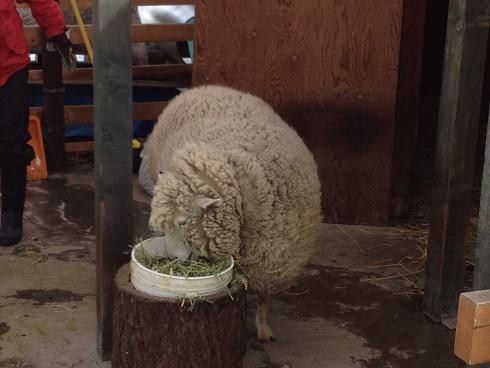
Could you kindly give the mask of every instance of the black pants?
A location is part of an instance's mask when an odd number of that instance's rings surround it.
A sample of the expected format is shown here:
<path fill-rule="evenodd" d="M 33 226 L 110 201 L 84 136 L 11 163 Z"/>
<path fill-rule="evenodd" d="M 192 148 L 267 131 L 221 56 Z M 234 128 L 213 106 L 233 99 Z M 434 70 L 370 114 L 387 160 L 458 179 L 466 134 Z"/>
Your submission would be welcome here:
<path fill-rule="evenodd" d="M 12 165 L 28 165 L 35 156 L 32 147 L 26 143 L 31 139 L 28 130 L 28 120 L 29 116 L 28 101 L 28 70 L 25 68 L 12 75 L 4 85 L 0 87 L 0 168 Z"/>

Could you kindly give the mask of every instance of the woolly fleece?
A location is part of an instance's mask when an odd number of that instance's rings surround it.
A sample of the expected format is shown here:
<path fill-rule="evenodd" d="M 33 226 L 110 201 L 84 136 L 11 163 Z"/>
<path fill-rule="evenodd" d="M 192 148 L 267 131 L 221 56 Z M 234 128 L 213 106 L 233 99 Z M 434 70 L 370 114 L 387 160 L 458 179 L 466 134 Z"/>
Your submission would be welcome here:
<path fill-rule="evenodd" d="M 249 279 L 251 288 L 260 294 L 269 295 L 280 293 L 289 287 L 311 256 L 318 226 L 321 221 L 320 196 L 320 184 L 313 156 L 296 132 L 291 128 L 260 98 L 222 86 L 205 86 L 192 89 L 176 97 L 161 114 L 148 143 L 150 173 L 156 183 L 149 226 L 155 230 L 165 232 L 168 237 L 179 233 L 195 255 L 219 259 L 231 254 L 235 256 Z"/>

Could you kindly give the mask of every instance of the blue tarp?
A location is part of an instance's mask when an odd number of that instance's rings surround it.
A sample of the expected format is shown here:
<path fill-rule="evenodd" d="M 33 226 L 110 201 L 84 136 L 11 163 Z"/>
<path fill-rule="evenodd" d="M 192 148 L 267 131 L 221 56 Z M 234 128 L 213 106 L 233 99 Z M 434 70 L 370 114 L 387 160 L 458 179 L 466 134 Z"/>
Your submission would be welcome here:
<path fill-rule="evenodd" d="M 148 102 L 167 101 L 179 94 L 179 90 L 171 88 L 137 87 L 133 91 L 133 102 Z M 93 104 L 93 99 L 92 86 L 74 86 L 70 85 L 65 87 L 65 96 L 64 101 L 65 105 L 84 105 Z M 68 138 L 89 138 L 93 137 L 93 128 L 92 124 L 75 124 L 66 125 L 65 136 Z M 155 121 L 133 121 L 133 137 L 145 137 L 149 135 L 153 128 Z M 30 106 L 43 106 L 42 90 L 42 86 L 36 85 L 30 85 Z"/>

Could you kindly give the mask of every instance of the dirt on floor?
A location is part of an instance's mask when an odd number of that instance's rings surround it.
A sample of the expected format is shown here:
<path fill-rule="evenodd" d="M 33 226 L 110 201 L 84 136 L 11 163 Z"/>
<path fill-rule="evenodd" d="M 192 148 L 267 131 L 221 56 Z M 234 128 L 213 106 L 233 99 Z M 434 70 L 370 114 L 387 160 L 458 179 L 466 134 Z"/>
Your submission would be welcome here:
<path fill-rule="evenodd" d="M 413 238 L 403 236 L 403 228 L 346 226 L 324 224 L 314 258 L 294 287 L 272 302 L 270 320 L 277 341 L 265 345 L 256 340 L 253 324 L 255 298 L 249 297 L 249 348 L 245 358 L 244 368 L 303 368 L 324 367 L 347 368 L 402 368 L 465 367 L 453 354 L 454 331 L 428 319 L 422 311 L 420 286 L 423 281 L 420 250 Z M 25 239 L 16 247 L 0 249 L 0 368 L 110 367 L 110 362 L 101 362 L 96 351 L 95 240 L 93 221 L 94 184 L 91 165 L 76 164 L 65 174 L 52 176 L 46 180 L 29 184 L 25 216 Z M 134 182 L 134 209 L 135 237 L 148 237 L 151 233 L 147 226 L 150 199 Z"/>

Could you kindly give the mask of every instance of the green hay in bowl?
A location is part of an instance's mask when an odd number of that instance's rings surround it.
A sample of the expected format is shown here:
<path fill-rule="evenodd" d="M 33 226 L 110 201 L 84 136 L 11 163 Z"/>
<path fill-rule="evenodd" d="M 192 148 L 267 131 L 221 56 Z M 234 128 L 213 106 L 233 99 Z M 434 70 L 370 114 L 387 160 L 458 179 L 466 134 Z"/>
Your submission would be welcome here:
<path fill-rule="evenodd" d="M 226 270 L 231 265 L 231 260 L 213 261 L 201 258 L 195 260 L 185 261 L 178 259 L 172 259 L 153 256 L 146 251 L 142 245 L 135 250 L 135 257 L 137 261 L 147 268 L 153 271 L 171 276 L 192 277 L 203 277 L 216 275 Z"/>

